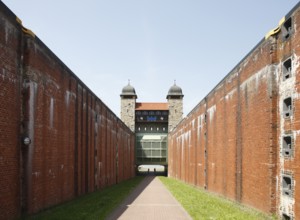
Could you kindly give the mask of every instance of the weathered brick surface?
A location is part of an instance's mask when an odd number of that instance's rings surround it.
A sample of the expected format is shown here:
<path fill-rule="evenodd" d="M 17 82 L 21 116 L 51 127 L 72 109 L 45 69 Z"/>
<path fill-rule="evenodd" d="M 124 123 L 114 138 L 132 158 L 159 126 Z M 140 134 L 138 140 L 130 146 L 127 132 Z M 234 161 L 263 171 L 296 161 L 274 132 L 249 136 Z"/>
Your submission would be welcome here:
<path fill-rule="evenodd" d="M 20 46 L 21 42 L 20 35 L 20 31 L 15 21 L 15 17 L 10 15 L 5 7 L 0 7 L 0 14 L 4 14 L 6 16 L 0 16 L 0 141 L 0 218 L 6 219 L 12 216 L 19 216 L 20 212 L 20 175 L 20 130 L 21 108 L 21 99 L 20 94 L 21 81 L 19 68 L 20 66 Z"/>
<path fill-rule="evenodd" d="M 199 186 L 267 213 L 275 213 L 279 216 L 286 215 L 296 220 L 300 215 L 300 191 L 298 187 L 300 179 L 299 148 L 299 138 L 300 114 L 298 110 L 300 106 L 298 89 L 300 76 L 299 71 L 300 20 L 300 11 L 298 6 L 287 15 L 285 20 L 292 19 L 292 32 L 287 39 L 283 39 L 285 22 L 281 27 L 281 31 L 267 39 L 262 40 L 187 116 L 169 136 L 169 176 L 180 179 L 188 183 Z M 292 135 L 292 156 L 283 156 L 283 138 L 287 135 Z M 283 81 L 283 64 L 290 56 L 292 60 L 291 77 Z M 283 102 L 287 97 L 292 97 L 292 115 L 284 119 Z M 291 196 L 284 195 L 283 186 L 283 175 L 291 175 Z"/>
<path fill-rule="evenodd" d="M 16 20 L 16 16 L 0 1 L 0 125 L 0 219 L 13 219 L 25 214 L 30 214 L 74 198 L 74 197 L 106 187 L 134 176 L 134 135 L 126 125 L 70 71 L 38 38 L 25 33 L 23 28 Z M 23 135 L 31 138 L 31 144 L 27 146 L 21 143 Z"/>
<path fill-rule="evenodd" d="M 281 47 L 278 47 L 278 70 L 279 74 L 278 79 L 279 86 L 278 91 L 278 131 L 277 129 L 278 137 L 279 151 L 277 155 L 278 162 L 277 171 L 278 182 L 277 199 L 277 211 L 281 214 L 283 213 L 295 218 L 298 219 L 300 215 L 300 192 L 299 188 L 300 174 L 300 166 L 299 162 L 300 158 L 299 143 L 299 125 L 300 119 L 299 110 L 300 106 L 299 95 L 299 84 L 300 80 L 299 67 L 300 57 L 299 59 L 300 52 L 299 48 L 300 42 L 299 38 L 300 34 L 299 26 L 300 22 L 300 15 L 299 9 L 294 12 L 289 14 L 292 19 L 293 34 L 285 41 L 281 37 L 277 39 Z M 288 157 L 283 156 L 283 137 L 289 134 L 292 138 L 292 156 Z M 286 196 L 282 189 L 283 181 L 283 177 L 287 173 L 291 178 L 292 196 Z M 292 102 L 292 113 L 290 117 L 285 118 L 283 110 L 283 100 L 291 96 Z M 283 63 L 289 58 L 292 60 L 291 76 L 288 80 L 283 80 Z"/>
<path fill-rule="evenodd" d="M 16 16 L 0 1 L 0 170 L 0 219 L 10 219 L 19 217 L 24 213 L 34 213 L 45 208 L 71 199 L 77 196 L 109 186 L 134 176 L 134 135 L 125 124 L 121 122 L 101 100 L 97 97 L 36 37 L 28 35 L 16 20 Z M 287 39 L 282 39 L 283 25 L 282 31 L 261 42 L 209 93 L 170 134 L 168 143 L 169 175 L 173 177 L 214 192 L 265 212 L 288 216 L 297 220 L 300 215 L 300 164 L 299 139 L 300 131 L 300 106 L 299 95 L 300 75 L 299 71 L 300 55 L 300 14 L 298 6 L 286 16 L 286 20 L 292 18 L 292 32 Z M 283 138 L 288 135 L 292 138 L 292 153 L 289 157 L 283 154 Z M 288 117 L 284 117 L 283 101 L 290 96 L 292 100 L 292 114 Z M 291 75 L 287 80 L 283 80 L 283 62 L 291 58 Z M 283 188 L 285 175 L 291 178 L 290 196 L 285 195 Z M 24 136 L 31 137 L 31 144 L 27 147 L 21 142 Z"/>

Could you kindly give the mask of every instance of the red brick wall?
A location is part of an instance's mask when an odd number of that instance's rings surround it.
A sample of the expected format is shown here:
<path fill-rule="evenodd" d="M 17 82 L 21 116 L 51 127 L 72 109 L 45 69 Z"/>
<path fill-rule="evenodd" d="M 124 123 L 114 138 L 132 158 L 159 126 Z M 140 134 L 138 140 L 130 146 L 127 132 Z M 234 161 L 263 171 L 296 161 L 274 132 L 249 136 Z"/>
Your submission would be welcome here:
<path fill-rule="evenodd" d="M 21 89 L 22 81 L 20 75 L 21 43 L 20 30 L 15 21 L 15 16 L 11 16 L 7 9 L 4 7 L 0 7 L 0 90 L 0 169 L 0 219 L 6 219 L 12 216 L 18 216 L 20 212 L 20 193 L 21 195 L 20 186 L 20 147 L 21 109 Z"/>
<path fill-rule="evenodd" d="M 27 201 L 29 213 L 36 212 L 44 208 L 70 199 L 77 195 L 84 194 L 116 183 L 116 158 L 117 150 L 124 150 L 124 173 L 122 181 L 131 177 L 135 174 L 127 171 L 133 167 L 134 160 L 127 157 L 128 149 L 132 149 L 134 146 L 132 141 L 117 146 L 117 125 L 122 123 L 107 107 L 48 50 L 39 40 L 27 36 L 26 49 L 25 73 L 27 80 L 29 101 L 26 101 L 30 119 L 27 128 L 29 133 L 34 137 L 33 142 L 29 147 L 33 150 L 28 152 L 28 164 L 27 183 L 28 192 Z M 134 135 L 124 126 L 126 136 L 122 137 L 127 140 Z"/>
<path fill-rule="evenodd" d="M 30 214 L 74 198 L 74 197 L 112 185 L 134 176 L 134 135 L 108 107 L 98 98 L 36 37 L 26 34 L 16 20 L 16 16 L 0 2 L 0 113 L 0 135 L 1 139 L 0 148 L 0 219 L 13 219 L 25 214 Z M 23 136 L 28 136 L 31 140 L 31 144 L 27 146 L 23 145 L 21 141 Z"/>
<path fill-rule="evenodd" d="M 299 187 L 300 177 L 300 150 L 299 148 L 300 144 L 299 140 L 300 136 L 300 113 L 299 115 L 300 103 L 299 96 L 300 70 L 299 66 L 300 60 L 300 51 L 299 49 L 300 41 L 299 37 L 300 33 L 299 27 L 300 23 L 300 12 L 298 8 L 296 11 L 290 14 L 292 21 L 293 33 L 287 40 L 283 40 L 281 36 L 278 39 L 279 45 L 277 53 L 279 62 L 277 72 L 278 70 L 278 107 L 279 111 L 277 112 L 278 122 L 277 136 L 280 150 L 277 155 L 278 164 L 277 169 L 278 184 L 277 193 L 277 211 L 281 214 L 285 214 L 297 220 L 300 216 L 300 191 Z M 287 135 L 292 136 L 292 156 L 287 157 L 283 155 L 283 138 Z M 290 176 L 292 185 L 291 196 L 285 196 L 282 188 L 284 175 Z M 289 79 L 283 80 L 283 64 L 289 57 L 292 62 L 292 67 L 291 76 Z M 291 96 L 292 102 L 292 113 L 290 117 L 284 117 L 283 106 L 283 100 Z"/>
<path fill-rule="evenodd" d="M 288 39 L 282 39 L 284 23 L 281 27 L 281 31 L 267 39 L 262 40 L 186 117 L 169 135 L 169 176 L 182 180 L 186 182 L 206 189 L 260 210 L 267 213 L 275 213 L 279 216 L 286 215 L 295 219 L 300 216 L 300 192 L 298 184 L 300 180 L 299 145 L 300 114 L 297 110 L 300 106 L 299 98 L 300 72 L 299 64 L 300 42 L 300 16 L 299 7 L 296 8 L 286 16 L 286 22 L 291 16 L 292 20 L 292 33 Z M 289 133 L 293 138 L 292 156 L 288 157 L 282 156 L 283 147 L 282 138 Z M 285 119 L 283 115 L 283 100 L 288 97 L 292 97 L 293 109 L 292 116 Z M 288 80 L 283 80 L 283 62 L 290 56 L 292 60 L 292 75 Z M 283 195 L 283 175 L 290 175 L 292 187 L 291 196 Z"/>

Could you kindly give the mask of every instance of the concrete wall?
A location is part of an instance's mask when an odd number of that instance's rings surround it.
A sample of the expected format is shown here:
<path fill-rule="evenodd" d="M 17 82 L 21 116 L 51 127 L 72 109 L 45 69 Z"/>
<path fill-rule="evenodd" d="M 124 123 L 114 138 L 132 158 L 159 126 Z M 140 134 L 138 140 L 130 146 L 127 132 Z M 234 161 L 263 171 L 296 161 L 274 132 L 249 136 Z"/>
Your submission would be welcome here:
<path fill-rule="evenodd" d="M 291 17 L 292 33 L 287 37 L 283 37 L 287 23 L 281 24 L 281 31 L 268 38 L 261 41 L 186 117 L 169 135 L 169 176 L 179 179 L 255 208 L 267 213 L 276 213 L 280 216 L 295 218 L 300 218 L 300 190 L 298 189 L 300 180 L 300 151 L 299 146 L 300 112 L 299 87 L 300 73 L 299 63 L 300 49 L 300 12 L 298 4 L 286 17 L 286 21 Z M 288 135 L 292 136 L 292 152 L 289 156 L 283 155 L 283 138 Z M 292 112 L 288 117 L 284 117 L 284 100 L 288 103 L 287 96 L 292 98 Z M 286 60 L 291 57 L 291 73 L 288 78 L 284 79 Z M 285 176 L 291 177 L 291 192 L 288 196 L 283 189 L 286 182 Z"/>
<path fill-rule="evenodd" d="M 122 121 L 91 91 L 45 46 L 43 42 L 29 32 L 17 21 L 16 16 L 0 1 L 0 141 L 0 219 L 12 219 L 28 213 L 30 214 L 74 198 L 77 196 L 109 186 L 130 178 L 134 176 L 134 135 Z M 32 141 L 28 146 L 23 143 L 23 137 L 29 137 Z"/>

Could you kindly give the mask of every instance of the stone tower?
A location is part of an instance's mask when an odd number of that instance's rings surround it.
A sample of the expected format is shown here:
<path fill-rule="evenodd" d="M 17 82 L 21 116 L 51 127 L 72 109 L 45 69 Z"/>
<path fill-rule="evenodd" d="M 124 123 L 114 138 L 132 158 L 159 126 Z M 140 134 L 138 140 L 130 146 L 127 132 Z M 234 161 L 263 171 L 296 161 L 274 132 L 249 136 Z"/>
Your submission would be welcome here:
<path fill-rule="evenodd" d="M 169 89 L 166 99 L 167 97 L 169 108 L 169 112 L 168 127 L 168 131 L 171 132 L 182 119 L 183 113 L 183 95 L 182 90 L 179 86 L 178 87 L 174 81 L 174 85 Z"/>
<path fill-rule="evenodd" d="M 135 107 L 137 96 L 135 92 L 135 88 L 130 85 L 130 82 L 127 83 L 129 84 L 122 89 L 121 98 L 121 119 L 134 133 L 135 129 Z"/>

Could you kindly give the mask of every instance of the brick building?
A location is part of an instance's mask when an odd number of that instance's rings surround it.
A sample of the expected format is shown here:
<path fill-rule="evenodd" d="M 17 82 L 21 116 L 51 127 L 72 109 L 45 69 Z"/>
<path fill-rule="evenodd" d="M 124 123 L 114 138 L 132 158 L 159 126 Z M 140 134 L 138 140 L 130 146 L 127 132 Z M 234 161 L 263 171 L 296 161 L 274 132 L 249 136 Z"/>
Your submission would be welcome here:
<path fill-rule="evenodd" d="M 276 213 L 281 219 L 300 219 L 300 117 L 300 101 L 299 97 L 300 83 L 300 3 L 279 22 L 278 27 L 272 30 L 253 48 L 204 99 L 193 109 L 169 135 L 169 176 L 208 190 L 267 213 Z"/>
<path fill-rule="evenodd" d="M 142 163 L 157 162 L 167 163 L 170 177 L 176 178 L 267 213 L 276 213 L 281 219 L 300 219 L 300 110 L 300 64 L 300 2 L 279 23 L 278 27 L 270 31 L 224 78 L 182 121 L 182 95 L 181 88 L 175 85 L 171 87 L 167 95 L 168 103 L 136 103 L 137 96 L 133 87 L 129 85 L 123 88 L 121 96 L 121 116 L 124 123 L 36 36 L 22 25 L 21 21 L 0 1 L 0 177 L 0 219 L 15 219 L 24 214 L 31 214 L 46 208 L 133 177 L 136 160 L 141 160 Z"/>
<path fill-rule="evenodd" d="M 0 141 L 0 219 L 17 219 L 23 214 L 32 214 L 51 206 L 73 199 L 77 196 L 98 190 L 130 178 L 135 175 L 134 164 L 134 134 L 63 62 L 54 55 L 34 33 L 22 26 L 21 22 L 0 0 Z"/>

